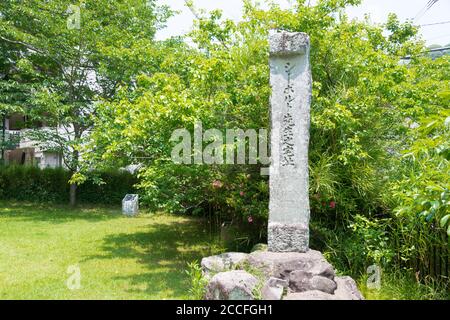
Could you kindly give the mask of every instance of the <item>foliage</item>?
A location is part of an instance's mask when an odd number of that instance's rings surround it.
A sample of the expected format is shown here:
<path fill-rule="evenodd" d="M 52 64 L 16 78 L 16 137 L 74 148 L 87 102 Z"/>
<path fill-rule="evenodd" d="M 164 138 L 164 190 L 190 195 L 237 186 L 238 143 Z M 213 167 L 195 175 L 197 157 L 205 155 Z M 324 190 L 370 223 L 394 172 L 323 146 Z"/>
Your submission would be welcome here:
<path fill-rule="evenodd" d="M 206 287 L 208 280 L 204 278 L 202 273 L 201 266 L 196 262 L 190 262 L 186 271 L 186 273 L 191 281 L 191 285 L 189 289 L 189 299 L 194 300 L 203 300 L 205 296 L 206 292 Z"/>
<path fill-rule="evenodd" d="M 374 217 L 368 218 L 361 215 L 356 215 L 346 228 L 339 228 L 335 230 L 331 230 L 317 222 L 313 222 L 311 226 L 312 233 L 311 238 L 312 246 L 322 251 L 327 259 L 333 264 L 339 273 L 345 274 L 349 274 L 357 279 L 364 275 L 368 267 L 374 265 L 384 268 L 391 268 L 395 255 L 392 234 L 393 229 L 390 226 L 392 223 L 391 219 L 382 219 Z"/>
<path fill-rule="evenodd" d="M 62 203 L 67 202 L 69 195 L 69 181 L 71 176 L 70 172 L 60 168 L 56 169 L 47 168 L 43 169 L 27 166 L 0 166 L 0 199 L 47 203 Z M 79 188 L 79 197 L 80 203 L 89 204 L 104 204 L 109 205 L 113 204 L 120 205 L 121 201 L 125 194 L 130 193 L 135 193 L 134 184 L 137 182 L 136 177 L 127 172 L 110 171 L 96 172 L 96 175 L 102 178 L 103 184 L 97 184 L 92 181 L 88 181 Z"/>
<path fill-rule="evenodd" d="M 171 42 L 160 65 L 160 72 L 140 77 L 136 87 L 125 88 L 120 95 L 100 106 L 90 150 L 91 161 L 107 165 L 118 160 L 125 164 L 138 162 L 144 164 L 140 174 L 142 188 L 149 205 L 175 212 L 208 213 L 209 206 L 226 221 L 258 221 L 263 231 L 268 213 L 268 178 L 260 176 L 260 165 L 222 166 L 202 166 L 174 165 L 170 160 L 170 152 L 176 142 L 169 143 L 171 134 L 175 129 L 185 128 L 192 132 L 195 121 L 201 121 L 204 129 L 215 128 L 223 132 L 228 128 L 256 129 L 269 127 L 269 105 L 268 30 L 274 28 L 307 32 L 311 39 L 311 55 L 314 83 L 312 112 L 310 164 L 311 172 L 311 194 L 312 210 L 321 219 L 346 227 L 353 214 L 384 210 L 388 206 L 383 191 L 386 186 L 385 174 L 391 167 L 389 149 L 404 129 L 403 115 L 396 102 L 400 97 L 403 84 L 408 81 L 408 67 L 399 63 L 400 56 L 418 54 L 424 47 L 414 39 L 416 29 L 408 23 L 402 25 L 395 16 L 391 16 L 385 28 L 347 19 L 343 11 L 344 6 L 360 3 L 358 1 L 323 1 L 311 7 L 299 0 L 293 9 L 283 10 L 274 4 L 267 12 L 246 1 L 244 19 L 238 23 L 223 19 L 219 10 L 206 15 L 199 15 L 193 32 L 189 35 L 196 48 L 189 47 L 183 43 Z"/>
<path fill-rule="evenodd" d="M 0 110 L 19 104 L 29 117 L 43 121 L 56 130 L 41 130 L 31 131 L 29 136 L 43 148 L 54 150 L 63 155 L 65 165 L 72 173 L 77 173 L 79 169 L 80 147 L 84 142 L 92 126 L 92 118 L 95 114 L 96 102 L 101 98 L 112 97 L 120 85 L 133 83 L 137 72 L 152 70 L 152 60 L 141 60 L 145 53 L 151 51 L 154 34 L 171 13 L 166 7 L 158 7 L 152 0 L 119 0 L 81 1 L 75 5 L 71 0 L 32 0 L 28 1 L 6 0 L 0 3 L 0 46 L 7 49 L 2 52 L 0 66 L 1 83 L 0 88 Z"/>
<path fill-rule="evenodd" d="M 450 300 L 450 295 L 448 289 L 448 284 L 445 280 L 441 281 L 437 281 L 430 278 L 425 279 L 423 283 L 419 282 L 412 274 L 401 271 L 396 271 L 392 272 L 383 272 L 381 279 L 381 289 L 375 289 L 367 288 L 366 282 L 367 278 L 363 276 L 358 283 L 358 287 L 359 287 L 366 300 Z"/>
<path fill-rule="evenodd" d="M 370 219 L 356 214 L 355 221 L 349 226 L 357 239 L 359 239 L 364 249 L 356 251 L 360 254 L 365 257 L 366 262 L 368 265 L 375 264 L 382 266 L 387 266 L 392 258 L 393 254 L 389 246 L 389 239 L 386 226 L 389 225 L 389 220 L 380 221 L 375 218 Z"/>

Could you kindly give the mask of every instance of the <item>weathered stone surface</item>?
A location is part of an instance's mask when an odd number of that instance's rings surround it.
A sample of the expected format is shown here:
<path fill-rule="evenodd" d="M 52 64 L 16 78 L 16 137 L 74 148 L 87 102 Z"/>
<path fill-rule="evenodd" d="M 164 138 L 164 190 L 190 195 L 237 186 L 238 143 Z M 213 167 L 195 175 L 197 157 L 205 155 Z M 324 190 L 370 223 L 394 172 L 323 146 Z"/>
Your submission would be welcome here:
<path fill-rule="evenodd" d="M 308 271 L 313 274 L 316 275 L 322 276 L 332 280 L 335 278 L 335 271 L 332 265 L 322 256 L 323 260 L 322 258 L 319 262 L 313 264 L 313 265 Z"/>
<path fill-rule="evenodd" d="M 308 177 L 308 158 L 311 96 L 312 88 L 312 81 L 309 57 L 309 38 L 307 34 L 301 33 L 291 33 L 283 31 L 271 31 L 269 38 L 270 44 L 270 80 L 272 89 L 271 104 L 271 152 L 268 242 L 269 251 L 278 252 L 307 252 L 309 245 L 309 221 L 310 215 Z"/>
<path fill-rule="evenodd" d="M 237 268 L 246 262 L 252 267 L 261 271 L 267 275 L 267 280 L 262 289 L 259 296 L 264 300 L 282 300 L 286 287 L 288 292 L 287 300 L 360 300 L 364 299 L 358 289 L 354 280 L 349 277 L 336 277 L 333 268 L 318 251 L 310 250 L 305 253 L 292 252 L 288 253 L 278 253 L 267 251 L 256 251 L 250 254 L 238 253 L 226 253 L 221 255 L 209 257 L 202 260 L 202 267 L 208 279 L 211 279 L 207 287 L 206 299 L 215 300 L 245 300 L 254 299 L 254 290 L 258 282 L 257 278 L 243 270 L 236 270 L 223 272 L 223 269 L 232 268 Z"/>
<path fill-rule="evenodd" d="M 288 281 L 272 277 L 265 283 L 265 284 L 261 292 L 261 296 L 263 300 L 281 300 L 283 296 L 284 291 L 285 290 L 283 289 L 288 287 Z"/>
<path fill-rule="evenodd" d="M 333 279 L 335 274 L 333 269 L 320 252 L 314 250 L 310 250 L 305 253 L 292 252 L 286 253 L 267 252 L 257 251 L 250 254 L 248 258 L 248 262 L 252 267 L 263 270 L 268 277 L 272 276 L 277 278 L 288 279 L 291 272 L 297 270 L 309 272 L 313 274 Z"/>
<path fill-rule="evenodd" d="M 316 290 L 311 290 L 298 293 L 298 292 L 289 293 L 285 298 L 287 300 L 362 300 L 364 299 L 357 287 L 355 281 L 351 278 L 347 276 L 343 277 L 336 277 L 335 280 L 337 287 L 333 295 L 322 291 Z"/>
<path fill-rule="evenodd" d="M 321 291 L 315 290 L 311 291 L 309 291 L 297 293 L 288 293 L 284 299 L 282 300 L 337 300 L 335 296 Z"/>
<path fill-rule="evenodd" d="M 259 243 L 255 245 L 254 245 L 252 249 L 251 248 L 251 252 L 260 251 L 267 251 L 268 249 L 268 245 L 263 243 Z"/>
<path fill-rule="evenodd" d="M 340 300 L 364 300 L 364 298 L 358 289 L 356 283 L 352 278 L 347 276 L 342 276 L 344 277 L 337 277 L 336 276 L 335 281 L 337 284 L 337 288 L 334 294 L 335 294 L 336 298 Z"/>
<path fill-rule="evenodd" d="M 234 270 L 232 271 L 222 272 L 213 276 L 206 289 L 206 300 L 254 300 L 253 291 L 259 281 L 252 275 L 242 270 Z"/>
<path fill-rule="evenodd" d="M 309 38 L 307 34 L 298 32 L 294 33 L 272 30 L 269 36 L 270 50 L 270 54 L 275 55 L 287 56 L 292 55 L 305 54 L 309 46 Z"/>
<path fill-rule="evenodd" d="M 337 287 L 336 283 L 332 280 L 322 276 L 315 275 L 309 272 L 297 270 L 290 273 L 289 280 L 289 285 L 290 289 L 294 292 L 301 292 L 313 290 L 316 290 L 331 294 L 333 294 Z"/>
<path fill-rule="evenodd" d="M 318 290 L 327 293 L 332 294 L 336 291 L 337 286 L 336 282 L 332 280 L 325 277 L 319 276 L 313 276 L 311 279 L 311 286 L 312 290 Z"/>
<path fill-rule="evenodd" d="M 309 242 L 309 230 L 307 225 L 294 223 L 275 223 L 271 222 L 273 223 L 269 223 L 268 230 L 268 242 L 270 245 L 270 251 L 277 252 L 305 252 L 308 250 Z"/>
<path fill-rule="evenodd" d="M 235 252 L 231 252 L 227 253 L 224 253 L 220 255 L 213 256 L 207 257 L 202 259 L 201 264 L 202 270 L 204 275 L 208 276 L 212 273 L 222 272 L 243 264 L 248 260 L 248 254 Z"/>

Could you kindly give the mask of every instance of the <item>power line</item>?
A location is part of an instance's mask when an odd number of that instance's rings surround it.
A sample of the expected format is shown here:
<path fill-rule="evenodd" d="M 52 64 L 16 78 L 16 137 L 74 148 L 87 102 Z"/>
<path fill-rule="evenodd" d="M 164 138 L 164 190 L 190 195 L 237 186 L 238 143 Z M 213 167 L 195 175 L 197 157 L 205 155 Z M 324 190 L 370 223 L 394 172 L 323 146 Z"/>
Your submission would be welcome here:
<path fill-rule="evenodd" d="M 434 52 L 443 51 L 450 50 L 450 47 L 442 47 L 444 48 L 440 48 L 430 49 L 425 52 Z"/>
<path fill-rule="evenodd" d="M 450 19 L 449 21 L 445 21 L 433 23 L 418 25 L 421 27 L 428 26 L 439 25 L 446 24 L 450 23 Z"/>
<path fill-rule="evenodd" d="M 433 5 L 439 1 L 440 0 L 430 0 L 427 5 L 427 10 L 429 10 Z"/>
<path fill-rule="evenodd" d="M 419 55 L 427 54 L 429 53 L 445 51 L 450 50 L 450 47 L 444 47 L 442 48 L 428 49 L 419 53 Z M 409 55 L 408 56 L 402 57 L 401 60 L 409 60 L 413 57 Z"/>
<path fill-rule="evenodd" d="M 418 20 L 426 11 L 427 6 L 424 7 L 418 12 L 414 18 L 414 20 Z"/>
<path fill-rule="evenodd" d="M 418 12 L 414 19 L 416 21 L 418 21 L 432 6 L 436 4 L 439 0 L 429 0 L 427 4 Z"/>

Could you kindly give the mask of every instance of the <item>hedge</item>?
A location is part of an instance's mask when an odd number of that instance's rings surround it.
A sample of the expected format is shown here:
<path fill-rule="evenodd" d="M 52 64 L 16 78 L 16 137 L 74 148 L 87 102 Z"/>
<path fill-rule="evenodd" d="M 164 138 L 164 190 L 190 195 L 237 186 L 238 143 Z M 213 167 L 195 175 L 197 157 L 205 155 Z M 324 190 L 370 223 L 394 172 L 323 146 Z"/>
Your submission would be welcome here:
<path fill-rule="evenodd" d="M 28 166 L 0 166 L 0 200 L 11 200 L 37 202 L 60 203 L 67 203 L 69 199 L 69 185 L 70 173 L 62 168 L 52 168 L 40 169 L 36 167 Z M 91 204 L 120 205 L 121 201 L 125 194 L 130 193 L 136 193 L 134 186 L 137 182 L 136 177 L 129 173 L 124 171 L 109 171 L 105 172 L 98 172 L 97 175 L 103 180 L 104 184 L 95 184 L 91 180 L 77 187 L 77 201 L 81 204 Z"/>

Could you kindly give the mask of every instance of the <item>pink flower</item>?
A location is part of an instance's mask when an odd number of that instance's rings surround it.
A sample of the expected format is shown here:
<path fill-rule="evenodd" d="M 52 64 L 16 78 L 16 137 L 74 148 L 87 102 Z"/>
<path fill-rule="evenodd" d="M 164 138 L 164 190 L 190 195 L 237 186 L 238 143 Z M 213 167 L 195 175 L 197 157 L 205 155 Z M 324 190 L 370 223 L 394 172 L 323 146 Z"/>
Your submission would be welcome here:
<path fill-rule="evenodd" d="M 219 189 L 223 187 L 223 183 L 221 181 L 217 180 L 216 180 L 212 183 L 212 187 L 215 189 Z"/>
<path fill-rule="evenodd" d="M 242 191 L 240 193 L 241 198 L 242 197 L 246 194 Z"/>
<path fill-rule="evenodd" d="M 253 218 L 254 217 L 250 216 L 249 215 L 248 220 L 249 223 L 253 223 Z"/>
<path fill-rule="evenodd" d="M 334 209 L 336 206 L 336 202 L 335 201 L 331 201 L 329 205 L 330 207 L 330 208 Z"/>

